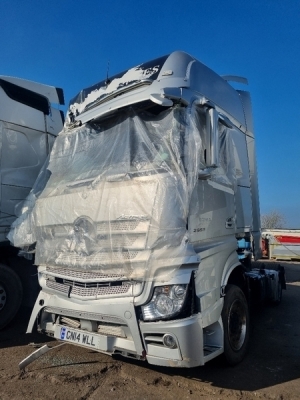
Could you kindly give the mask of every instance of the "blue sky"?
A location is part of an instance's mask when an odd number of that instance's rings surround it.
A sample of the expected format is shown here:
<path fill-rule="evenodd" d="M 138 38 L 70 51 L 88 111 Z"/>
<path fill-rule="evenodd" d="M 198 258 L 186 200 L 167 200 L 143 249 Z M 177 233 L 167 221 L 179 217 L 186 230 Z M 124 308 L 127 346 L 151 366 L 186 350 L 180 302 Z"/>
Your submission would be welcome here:
<path fill-rule="evenodd" d="M 285 216 L 287 228 L 300 228 L 300 12 L 300 0 L 280 0 L 205 0 L 165 1 L 111 0 L 107 2 L 99 0 L 26 0 L 0 0 L 1 29 L 0 33 L 1 65 L 0 74 L 14 76 L 62 87 L 67 101 L 83 88 L 102 80 L 106 75 L 108 60 L 110 75 L 175 50 L 184 50 L 197 58 L 220 74 L 247 76 L 252 99 L 257 149 L 257 157 L 259 176 L 261 213 L 265 214 L 275 209 Z"/>

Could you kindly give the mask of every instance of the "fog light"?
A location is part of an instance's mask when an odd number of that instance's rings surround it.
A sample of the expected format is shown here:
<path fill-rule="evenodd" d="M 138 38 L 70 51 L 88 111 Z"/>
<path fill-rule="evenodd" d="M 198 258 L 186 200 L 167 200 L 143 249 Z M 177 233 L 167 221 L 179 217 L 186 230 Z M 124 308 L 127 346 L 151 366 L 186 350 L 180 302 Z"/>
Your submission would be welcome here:
<path fill-rule="evenodd" d="M 166 347 L 173 349 L 177 348 L 177 343 L 175 339 L 172 335 L 168 334 L 165 334 L 163 337 L 163 342 Z"/>

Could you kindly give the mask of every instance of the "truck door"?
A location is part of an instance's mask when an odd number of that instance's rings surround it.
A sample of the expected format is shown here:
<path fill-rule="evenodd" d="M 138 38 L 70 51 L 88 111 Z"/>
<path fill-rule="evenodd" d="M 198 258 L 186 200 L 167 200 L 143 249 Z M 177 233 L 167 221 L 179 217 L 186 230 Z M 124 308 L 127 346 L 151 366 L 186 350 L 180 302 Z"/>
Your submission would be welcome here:
<path fill-rule="evenodd" d="M 214 144 L 217 148 L 215 151 L 217 155 L 218 165 L 211 166 L 211 158 L 210 156 L 212 143 L 210 135 L 208 131 L 208 122 L 209 114 L 205 108 L 195 107 L 194 122 L 200 137 L 201 143 L 199 157 L 199 177 L 192 195 L 188 224 L 190 236 L 192 242 L 198 242 L 208 239 L 214 239 L 226 235 L 232 235 L 235 230 L 235 206 L 234 197 L 235 175 L 233 156 L 233 150 L 228 136 L 230 130 L 217 120 L 217 133 L 218 137 Z"/>

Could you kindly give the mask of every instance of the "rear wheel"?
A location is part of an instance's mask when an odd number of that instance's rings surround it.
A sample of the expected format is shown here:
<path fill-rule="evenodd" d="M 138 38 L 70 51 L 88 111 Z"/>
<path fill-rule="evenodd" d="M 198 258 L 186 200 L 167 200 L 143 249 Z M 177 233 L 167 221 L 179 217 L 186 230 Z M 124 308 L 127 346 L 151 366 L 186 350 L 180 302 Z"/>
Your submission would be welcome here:
<path fill-rule="evenodd" d="M 243 291 L 238 286 L 229 284 L 226 288 L 226 293 L 224 299 L 224 304 L 222 312 L 222 317 L 224 332 L 224 356 L 229 365 L 235 365 L 243 360 L 247 352 L 249 344 L 249 321 L 250 323 L 248 304 Z"/>
<path fill-rule="evenodd" d="M 3 329 L 13 319 L 20 307 L 22 300 L 22 285 L 20 280 L 17 274 L 13 270 L 2 264 L 0 264 L 0 329 Z"/>

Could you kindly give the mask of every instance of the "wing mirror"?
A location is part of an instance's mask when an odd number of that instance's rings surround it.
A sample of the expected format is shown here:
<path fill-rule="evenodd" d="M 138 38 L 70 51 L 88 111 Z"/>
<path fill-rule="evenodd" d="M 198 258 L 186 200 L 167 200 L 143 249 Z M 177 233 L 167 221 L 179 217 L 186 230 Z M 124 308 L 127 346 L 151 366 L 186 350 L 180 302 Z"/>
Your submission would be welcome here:
<path fill-rule="evenodd" d="M 207 168 L 214 168 L 218 167 L 219 163 L 219 143 L 218 120 L 218 112 L 213 108 L 208 108 L 206 111 L 206 126 L 208 151 L 206 153 L 206 164 Z"/>
<path fill-rule="evenodd" d="M 208 180 L 211 176 L 211 170 L 218 167 L 219 163 L 219 140 L 218 123 L 219 115 L 217 111 L 213 107 L 208 104 L 204 104 L 209 107 L 207 107 L 205 112 L 206 114 L 206 133 L 207 137 L 206 138 L 207 148 L 205 151 L 205 159 L 206 169 L 201 169 L 198 173 L 198 180 Z"/>
<path fill-rule="evenodd" d="M 219 122 L 226 127 L 231 129 L 233 126 L 231 122 L 225 115 L 218 113 L 214 107 L 213 103 L 203 98 L 197 105 L 201 107 L 205 107 L 206 121 L 206 139 L 205 162 L 206 168 L 198 172 L 198 179 L 206 180 L 210 178 L 212 169 L 219 167 L 219 133 L 218 124 Z"/>

